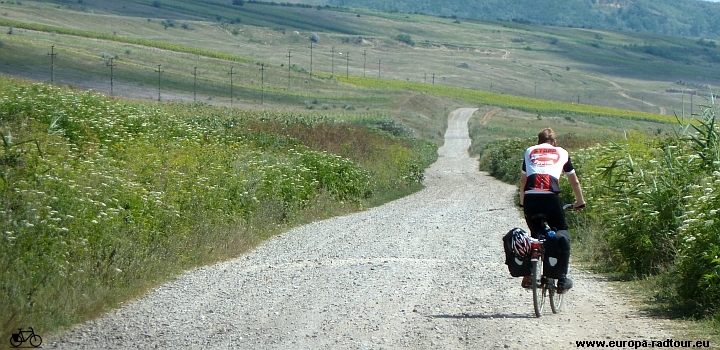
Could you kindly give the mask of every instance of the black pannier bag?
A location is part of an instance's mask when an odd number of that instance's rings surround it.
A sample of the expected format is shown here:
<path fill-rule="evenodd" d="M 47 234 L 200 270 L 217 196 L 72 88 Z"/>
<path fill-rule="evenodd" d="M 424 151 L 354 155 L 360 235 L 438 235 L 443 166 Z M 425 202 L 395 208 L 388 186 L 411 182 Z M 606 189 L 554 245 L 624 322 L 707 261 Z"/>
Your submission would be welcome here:
<path fill-rule="evenodd" d="M 545 255 L 543 260 L 543 275 L 555 279 L 559 279 L 563 277 L 567 274 L 568 268 L 567 262 L 570 254 L 570 243 L 568 233 L 566 230 L 559 230 L 554 237 L 547 237 L 544 246 Z"/>
<path fill-rule="evenodd" d="M 517 230 L 524 231 L 519 228 L 514 228 L 507 233 L 503 238 L 503 244 L 506 257 L 505 263 L 508 267 L 511 276 L 516 277 L 528 276 L 531 272 L 531 264 L 529 259 L 521 260 L 515 257 L 512 247 L 512 239 L 513 233 Z"/>

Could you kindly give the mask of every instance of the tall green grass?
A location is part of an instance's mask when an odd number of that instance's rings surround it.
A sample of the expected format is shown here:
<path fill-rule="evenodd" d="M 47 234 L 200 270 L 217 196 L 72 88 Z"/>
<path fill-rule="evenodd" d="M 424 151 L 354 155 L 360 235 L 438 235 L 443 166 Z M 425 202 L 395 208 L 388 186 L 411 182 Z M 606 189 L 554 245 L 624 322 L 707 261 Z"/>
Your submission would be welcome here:
<path fill-rule="evenodd" d="M 3 79 L 0 87 L 0 240 L 0 320 L 4 339 L 17 327 L 34 327 L 38 332 L 53 331 L 91 317 L 188 268 L 238 255 L 263 239 L 296 224 L 354 210 L 421 188 L 419 174 L 436 158 L 436 146 L 342 120 L 350 117 L 247 111 L 201 105 L 137 103 L 109 99 L 101 95 Z"/>

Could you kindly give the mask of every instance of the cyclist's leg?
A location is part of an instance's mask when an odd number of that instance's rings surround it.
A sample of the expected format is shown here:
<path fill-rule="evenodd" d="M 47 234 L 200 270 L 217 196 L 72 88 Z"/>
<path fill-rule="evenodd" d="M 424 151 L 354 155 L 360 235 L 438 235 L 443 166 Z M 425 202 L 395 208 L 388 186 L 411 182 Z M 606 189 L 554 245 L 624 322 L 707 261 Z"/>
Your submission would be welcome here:
<path fill-rule="evenodd" d="M 547 221 L 549 226 L 555 228 L 556 230 L 567 229 L 564 212 L 558 195 L 553 193 L 544 194 L 530 193 L 526 193 L 524 203 L 524 215 L 532 236 L 537 239 L 537 234 L 543 230 L 543 228 L 538 221 L 532 220 L 532 216 L 536 214 L 544 214 L 548 217 Z"/>
<path fill-rule="evenodd" d="M 571 243 L 564 211 L 558 196 L 553 204 L 548 204 L 548 208 L 553 208 L 553 213 L 547 223 L 557 231 L 553 241 L 552 254 L 557 260 L 559 270 L 555 271 L 558 273 L 558 284 L 559 292 L 563 293 L 572 287 L 572 281 L 567 276 L 571 251 Z M 546 244 L 546 249 L 549 247 Z"/>
<path fill-rule="evenodd" d="M 545 213 L 548 217 L 548 225 L 557 231 L 558 230 L 567 230 L 567 225 L 562 203 L 560 199 L 559 195 L 554 194 L 549 196 L 544 202 L 544 208 Z"/>
<path fill-rule="evenodd" d="M 524 201 L 524 206 L 523 210 L 525 219 L 528 227 L 533 238 L 538 238 L 538 233 L 542 231 L 543 227 L 539 223 L 532 219 L 532 216 L 536 214 L 544 214 L 548 215 L 544 210 L 547 206 L 546 201 L 550 195 L 542 194 L 531 194 L 527 193 L 529 194 L 525 194 Z"/>
<path fill-rule="evenodd" d="M 557 231 L 553 243 L 553 254 L 558 260 L 558 262 L 562 268 L 562 274 L 563 276 L 567 274 L 570 256 L 571 244 L 564 211 L 562 207 L 562 203 L 559 196 L 555 195 L 548 199 L 546 203 L 548 214 L 548 224 Z"/>
<path fill-rule="evenodd" d="M 570 255 L 571 253 L 571 245 L 567 230 L 558 230 L 556 234 L 554 242 L 555 244 L 555 254 L 559 264 L 563 267 L 562 275 L 566 275 L 568 271 Z"/>
<path fill-rule="evenodd" d="M 545 247 L 545 251 L 548 257 L 556 259 L 552 265 L 557 265 L 557 269 L 553 268 L 552 273 L 553 278 L 557 278 L 562 281 L 566 277 L 568 270 L 570 254 L 570 243 L 565 216 L 561 201 L 558 195 L 554 194 L 526 194 L 524 204 L 526 221 L 534 237 L 543 229 L 539 224 L 531 220 L 532 215 L 540 213 L 544 214 L 548 217 L 547 221 L 549 226 L 556 230 L 555 238 L 547 241 Z"/>

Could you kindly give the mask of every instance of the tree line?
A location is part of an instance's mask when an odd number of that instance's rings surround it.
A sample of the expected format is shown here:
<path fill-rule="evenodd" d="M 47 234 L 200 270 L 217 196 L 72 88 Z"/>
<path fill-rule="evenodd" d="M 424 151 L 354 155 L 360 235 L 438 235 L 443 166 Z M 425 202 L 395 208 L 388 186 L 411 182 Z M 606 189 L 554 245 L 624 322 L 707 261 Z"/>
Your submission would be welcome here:
<path fill-rule="evenodd" d="M 364 8 L 368 8 L 382 11 L 432 15 L 460 19 L 473 19 L 515 21 L 531 24 L 561 26 L 610 30 L 626 30 L 648 32 L 676 36 L 700 37 L 720 39 L 720 4 L 697 0 L 514 0 L 448 0 L 441 2 L 422 0 L 328 0 L 331 6 Z"/>

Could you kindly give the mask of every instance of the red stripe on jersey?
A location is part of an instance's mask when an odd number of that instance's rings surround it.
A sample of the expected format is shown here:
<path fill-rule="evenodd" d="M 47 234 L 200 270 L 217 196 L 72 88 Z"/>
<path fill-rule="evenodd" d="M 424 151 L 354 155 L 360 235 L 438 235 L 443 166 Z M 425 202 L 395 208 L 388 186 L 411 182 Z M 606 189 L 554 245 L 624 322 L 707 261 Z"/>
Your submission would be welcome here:
<path fill-rule="evenodd" d="M 537 174 L 535 177 L 534 189 L 537 190 L 543 190 L 547 191 L 551 190 L 551 176 L 548 174 Z"/>

